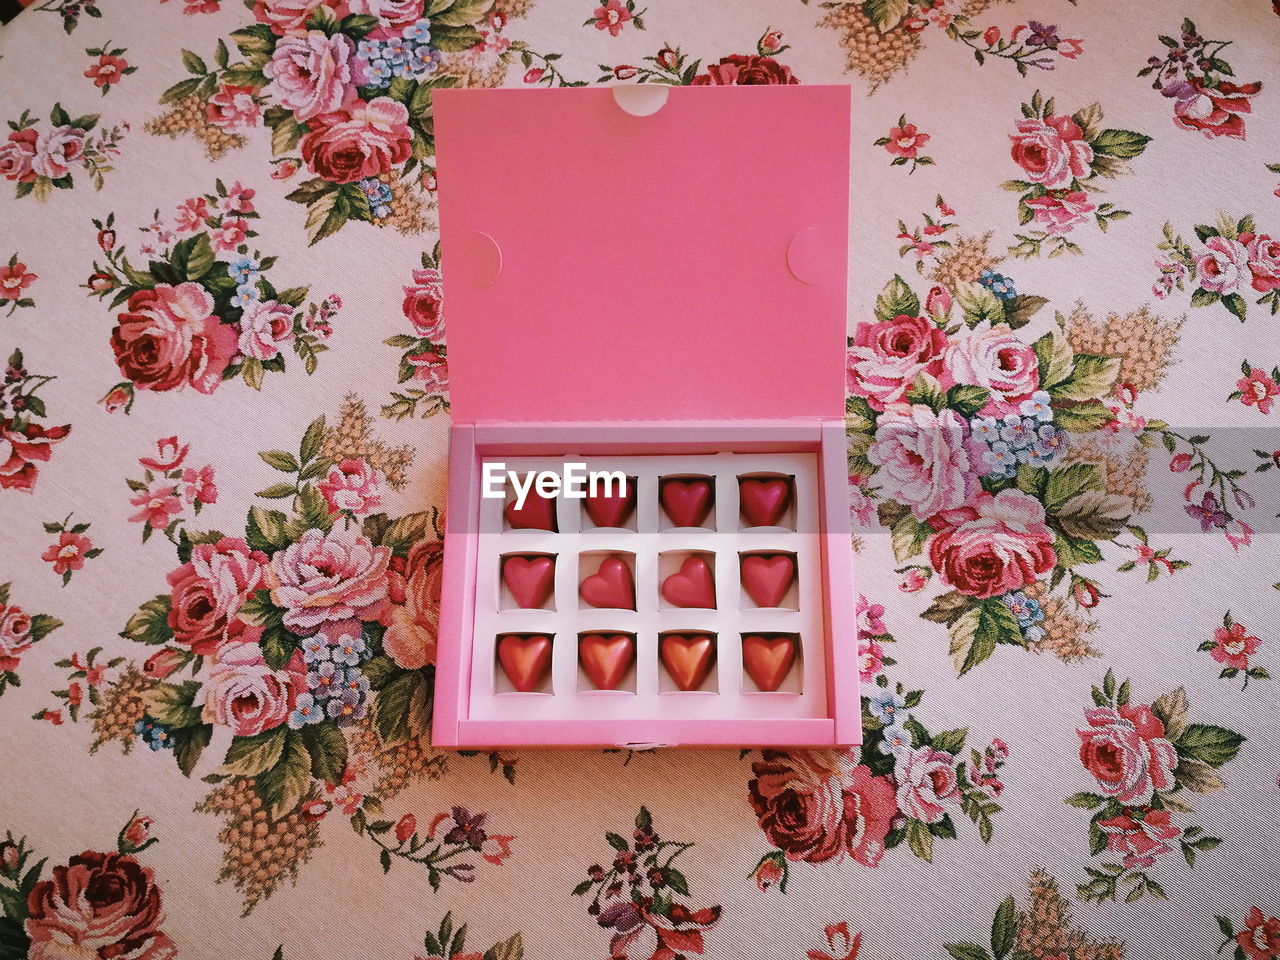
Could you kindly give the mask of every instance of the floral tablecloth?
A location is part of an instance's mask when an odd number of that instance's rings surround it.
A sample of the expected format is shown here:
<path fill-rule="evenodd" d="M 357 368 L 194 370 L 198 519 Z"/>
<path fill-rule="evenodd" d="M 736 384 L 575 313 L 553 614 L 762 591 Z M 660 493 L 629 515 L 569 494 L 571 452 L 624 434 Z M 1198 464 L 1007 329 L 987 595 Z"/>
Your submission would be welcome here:
<path fill-rule="evenodd" d="M 782 958 L 1141 960 L 1280 957 L 1280 770 L 1277 509 L 1280 232 L 1280 7 L 1264 0 L 751 2 L 518 0 L 39 0 L 0 30 L 0 344 L 6 361 L 0 407 L 0 957 L 75 958 Z M 836 639 L 860 647 L 866 744 L 854 752 L 436 752 L 429 744 L 449 404 L 430 95 L 439 86 L 616 83 L 850 83 L 855 91 L 848 426 L 861 636 Z M 518 179 L 525 144 L 493 138 Z M 624 255 L 628 236 L 602 237 L 602 256 Z"/>

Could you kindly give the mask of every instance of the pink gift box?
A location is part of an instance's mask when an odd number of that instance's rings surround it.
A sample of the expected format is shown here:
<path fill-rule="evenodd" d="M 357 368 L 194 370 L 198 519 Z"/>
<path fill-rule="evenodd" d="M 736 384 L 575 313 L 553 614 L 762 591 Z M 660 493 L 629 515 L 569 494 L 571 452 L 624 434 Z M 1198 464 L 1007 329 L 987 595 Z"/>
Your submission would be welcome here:
<path fill-rule="evenodd" d="M 440 746 L 835 746 L 861 742 L 858 657 L 848 512 L 844 416 L 850 97 L 845 86 L 439 90 L 434 102 L 452 413 L 445 559 L 432 740 Z M 483 464 L 495 460 L 524 465 L 565 461 L 620 466 L 638 477 L 636 518 L 629 529 L 593 530 L 574 501 L 557 500 L 558 532 L 506 529 L 500 502 L 482 497 Z M 683 627 L 716 635 L 717 674 L 699 691 L 673 691 L 657 656 L 662 631 Z M 557 555 L 554 609 L 512 610 L 500 600 L 500 558 L 521 552 Z M 577 637 L 593 630 L 633 634 L 637 654 L 626 689 L 590 690 L 577 664 Z M 658 596 L 659 574 L 673 563 L 665 553 L 714 556 L 718 608 L 698 613 L 668 609 Z M 715 482 L 715 517 L 705 529 L 667 529 L 656 495 L 662 472 L 707 474 Z M 737 560 L 752 552 L 790 552 L 799 572 L 785 609 L 756 610 L 737 586 Z M 494 659 L 495 639 L 508 632 L 553 635 L 553 667 L 539 692 L 513 692 Z M 601 551 L 630 556 L 637 582 L 635 610 L 595 611 L 577 601 L 577 584 Z M 744 677 L 739 636 L 773 631 L 799 637 L 799 655 L 785 687 L 763 693 Z M 790 476 L 794 502 L 777 528 L 751 528 L 738 513 L 736 476 Z"/>

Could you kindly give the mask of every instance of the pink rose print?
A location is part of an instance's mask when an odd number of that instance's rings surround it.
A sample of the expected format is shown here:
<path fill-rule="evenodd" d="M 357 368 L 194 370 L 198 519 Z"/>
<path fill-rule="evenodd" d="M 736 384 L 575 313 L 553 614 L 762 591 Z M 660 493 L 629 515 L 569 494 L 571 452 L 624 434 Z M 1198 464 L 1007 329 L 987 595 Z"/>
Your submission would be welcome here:
<path fill-rule="evenodd" d="M 584 22 L 583 26 L 594 26 L 597 30 L 606 31 L 612 36 L 616 37 L 630 21 L 638 29 L 644 29 L 643 15 L 646 11 L 636 11 L 634 0 L 607 0 L 602 5 L 594 9 L 592 17 Z"/>
<path fill-rule="evenodd" d="M 168 620 L 175 642 L 201 657 L 213 654 L 226 637 L 229 624 L 251 593 L 265 585 L 268 557 L 260 551 L 251 550 L 243 539 L 224 537 L 216 543 L 200 543 L 193 546 L 190 560 L 166 576 L 172 596 Z"/>
<path fill-rule="evenodd" d="M 11 584 L 3 582 L 0 586 L 0 696 L 10 686 L 19 686 L 17 671 L 22 656 L 36 643 L 42 640 L 51 632 L 62 625 L 61 621 L 46 614 L 30 614 L 11 600 Z"/>
<path fill-rule="evenodd" d="M 1067 234 L 1077 226 L 1088 221 L 1089 215 L 1097 210 L 1096 205 L 1090 202 L 1087 194 L 1082 191 L 1061 191 L 1027 199 L 1026 204 L 1033 212 L 1032 221 L 1051 236 Z"/>
<path fill-rule="evenodd" d="M 253 87 L 224 84 L 207 100 L 206 113 L 207 122 L 228 131 L 245 130 L 256 126 L 261 115 L 261 109 L 255 97 L 255 92 Z"/>
<path fill-rule="evenodd" d="M 259 641 L 262 631 L 260 627 L 245 627 L 238 639 L 225 641 L 214 653 L 209 675 L 205 682 L 206 698 L 202 713 L 205 722 L 230 727 L 234 736 L 249 737 L 277 727 L 284 723 L 295 704 L 297 694 L 307 691 L 306 670 L 298 654 L 286 670 L 271 670 L 264 661 Z"/>
<path fill-rule="evenodd" d="M 404 287 L 403 311 L 418 336 L 437 343 L 443 340 L 445 331 L 442 309 L 442 282 L 439 270 L 434 268 L 413 271 L 413 285 Z"/>
<path fill-rule="evenodd" d="M 112 334 L 111 343 L 120 372 L 139 389 L 163 391 L 190 386 L 208 395 L 222 382 L 222 375 L 236 351 L 236 335 L 231 327 L 223 325 L 213 313 L 214 301 L 204 288 L 195 283 L 186 282 L 175 286 L 161 284 L 151 290 L 142 290 L 131 297 Z"/>
<path fill-rule="evenodd" d="M 1243 676 L 1242 690 L 1247 688 L 1251 680 L 1270 679 L 1269 670 L 1255 664 L 1252 659 L 1262 645 L 1261 639 L 1251 633 L 1243 624 L 1236 622 L 1229 610 L 1223 617 L 1222 626 L 1215 629 L 1212 640 L 1206 640 L 1199 645 L 1198 650 L 1209 653 L 1212 659 L 1222 666 L 1219 679 L 1232 679 Z"/>
<path fill-rule="evenodd" d="M 1252 367 L 1247 361 L 1242 363 L 1241 372 L 1245 375 L 1236 382 L 1236 390 L 1229 395 L 1228 400 L 1239 400 L 1243 405 L 1255 407 L 1259 413 L 1270 414 L 1277 397 L 1280 397 L 1280 367 L 1273 368 L 1270 374 L 1259 368 Z"/>
<path fill-rule="evenodd" d="M 1052 534 L 1046 525 L 1044 507 L 1039 501 L 1017 490 L 1009 489 L 994 495 L 981 491 L 969 506 L 938 513 L 930 522 L 937 531 L 928 550 L 931 562 L 943 582 L 964 594 L 980 598 L 996 596 L 1031 584 L 1054 567 L 1056 560 Z"/>
<path fill-rule="evenodd" d="M 1151 867 L 1159 856 L 1173 851 L 1167 841 L 1181 837 L 1182 831 L 1178 828 L 1170 825 L 1170 815 L 1167 810 L 1147 810 L 1127 812 L 1111 818 L 1099 820 L 1098 825 L 1107 837 L 1107 851 L 1124 854 L 1123 865 L 1126 870 Z"/>
<path fill-rule="evenodd" d="M 943 370 L 942 356 L 948 344 L 945 331 L 927 318 L 903 315 L 888 320 L 859 323 L 849 345 L 848 388 L 851 393 L 866 397 L 874 410 L 883 410 L 888 406 L 901 403 L 916 377 L 922 373 L 937 377 Z"/>
<path fill-rule="evenodd" d="M 113 48 L 109 42 L 98 47 L 86 48 L 86 54 L 97 59 L 85 70 L 83 75 L 92 80 L 95 86 L 101 89 L 103 96 L 125 76 L 136 72 L 138 68 L 130 65 L 122 55 L 126 52 L 125 48 Z"/>
<path fill-rule="evenodd" d="M 1020 403 L 1030 397 L 1040 386 L 1038 361 L 1033 347 L 1016 336 L 1006 324 L 981 324 L 951 342 L 944 355 L 944 366 L 951 382 L 982 387 L 990 393 L 992 400 L 982 412 L 989 417 L 1017 411 Z"/>
<path fill-rule="evenodd" d="M 387 173 L 395 166 L 404 163 L 410 155 L 411 135 L 408 125 L 409 113 L 403 105 L 387 97 L 380 97 L 368 103 L 357 101 L 347 107 L 315 117 L 301 144 L 302 156 L 310 170 L 325 180 L 342 184 Z"/>
<path fill-rule="evenodd" d="M 921 150 L 932 137 L 919 130 L 915 124 L 908 123 L 905 114 L 899 117 L 897 125 L 891 127 L 887 136 L 877 139 L 874 145 L 881 146 L 894 158 L 891 162 L 892 167 L 910 164 L 909 173 L 913 173 L 919 165 L 931 165 L 935 162 L 932 157 L 922 154 Z"/>
<path fill-rule="evenodd" d="M 364 536 L 351 537 L 312 529 L 305 532 L 300 540 L 275 554 L 265 574 L 265 585 L 271 589 L 272 602 L 286 610 L 284 621 L 286 626 L 303 634 L 314 631 L 326 622 L 347 619 L 378 620 L 387 615 L 388 569 L 390 550 L 382 546 L 375 546 Z"/>
<path fill-rule="evenodd" d="M 866 866 L 877 866 L 883 855 L 890 822 L 897 810 L 892 783 L 884 777 L 873 775 L 866 765 L 854 765 L 848 757 L 827 754 L 765 750 L 762 760 L 752 763 L 753 778 L 748 785 L 751 803 L 766 837 L 792 861 L 822 862 L 842 859 L 847 855 Z"/>
<path fill-rule="evenodd" d="M 1205 243 L 1205 250 L 1195 257 L 1195 266 L 1198 273 L 1200 287 L 1220 295 L 1235 293 L 1247 283 L 1251 276 L 1248 266 L 1249 257 L 1246 247 L 1237 239 L 1214 236 Z"/>
<path fill-rule="evenodd" d="M 364 460 L 346 459 L 329 469 L 327 477 L 318 485 L 331 514 L 347 513 L 353 516 L 362 516 L 376 509 L 381 503 L 381 483 L 380 474 Z"/>
<path fill-rule="evenodd" d="M 914 819 L 927 823 L 938 823 L 947 813 L 944 805 L 959 806 L 960 798 L 955 759 L 951 754 L 928 747 L 903 752 L 898 755 L 895 776 L 899 783 L 897 797 L 898 807 Z"/>
<path fill-rule="evenodd" d="M 1016 122 L 1018 133 L 1011 135 L 1013 160 L 1024 170 L 1025 179 L 1051 189 L 1066 187 L 1075 180 L 1089 178 L 1094 148 L 1084 139 L 1082 127 L 1069 117 L 1049 114 L 1041 117 L 1031 117 Z"/>
<path fill-rule="evenodd" d="M 1016 122 L 1016 133 L 1011 135 L 1011 157 L 1021 170 L 1020 179 L 1007 181 L 1002 187 L 1020 193 L 1018 208 L 1019 224 L 1033 223 L 1037 229 L 1015 235 L 1019 242 L 1009 250 L 1014 256 L 1027 257 L 1083 252 L 1078 245 L 1065 236 L 1092 218 L 1103 231 L 1113 221 L 1130 215 L 1109 202 L 1095 204 L 1087 195 L 1103 193 L 1097 180 L 1122 176 L 1129 172 L 1128 162 L 1142 154 L 1151 138 L 1135 131 L 1102 127 L 1103 109 L 1096 102 L 1069 115 L 1056 113 L 1055 98 L 1045 99 L 1037 89 L 1028 103 L 1021 104 L 1023 118 Z"/>
<path fill-rule="evenodd" d="M 1126 805 L 1147 804 L 1155 792 L 1170 789 L 1173 784 L 1173 770 L 1177 763 L 1177 753 L 1165 734 L 1165 726 L 1148 706 L 1126 704 L 1117 709 L 1108 706 L 1085 711 L 1088 728 L 1076 731 L 1081 740 L 1080 755 L 1081 763 L 1098 782 L 1102 793 Z"/>
<path fill-rule="evenodd" d="M 36 306 L 34 300 L 23 292 L 38 279 L 37 275 L 29 271 L 26 264 L 19 261 L 17 253 L 13 253 L 6 264 L 0 263 L 0 309 L 9 306 L 6 316 L 11 316 L 17 309 Z"/>
<path fill-rule="evenodd" d="M 277 42 L 271 59 L 263 67 L 263 71 L 270 81 L 264 92 L 293 113 L 299 122 L 305 122 L 316 116 L 341 110 L 357 98 L 356 85 L 352 67 L 355 47 L 351 40 L 341 33 L 329 37 L 314 32 L 301 36 L 286 36 Z"/>
<path fill-rule="evenodd" d="M 913 404 L 905 414 L 887 410 L 876 421 L 875 440 L 867 450 L 867 458 L 879 468 L 878 475 L 885 495 L 908 506 L 916 517 L 923 520 L 941 512 L 958 508 L 969 502 L 979 490 L 979 476 L 983 469 L 981 447 L 969 436 L 969 426 L 955 411 L 947 409 L 938 414 L 925 404 Z"/>

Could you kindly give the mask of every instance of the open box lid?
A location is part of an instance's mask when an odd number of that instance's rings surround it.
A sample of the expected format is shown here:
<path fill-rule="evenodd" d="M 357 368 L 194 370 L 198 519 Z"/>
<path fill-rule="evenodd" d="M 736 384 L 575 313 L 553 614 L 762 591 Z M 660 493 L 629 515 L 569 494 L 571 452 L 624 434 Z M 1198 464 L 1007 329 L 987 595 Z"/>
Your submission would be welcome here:
<path fill-rule="evenodd" d="M 840 419 L 844 413 L 850 104 L 848 86 L 786 86 L 436 91 L 434 107 L 451 402 L 454 419 L 463 422 L 784 419 Z M 655 112 L 641 117 L 623 108 L 649 110 L 666 97 Z M 629 98 L 657 98 L 637 107 Z"/>

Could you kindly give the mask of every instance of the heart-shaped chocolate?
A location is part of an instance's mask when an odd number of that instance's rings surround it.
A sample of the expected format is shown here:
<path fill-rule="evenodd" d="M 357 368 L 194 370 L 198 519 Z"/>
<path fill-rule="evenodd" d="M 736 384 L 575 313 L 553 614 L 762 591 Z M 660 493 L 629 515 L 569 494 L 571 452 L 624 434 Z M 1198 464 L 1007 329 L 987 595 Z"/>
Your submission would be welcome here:
<path fill-rule="evenodd" d="M 615 556 L 609 556 L 603 560 L 597 573 L 584 578 L 580 585 L 580 594 L 583 600 L 591 606 L 599 608 L 635 609 L 635 590 L 631 570 L 623 560 Z"/>
<path fill-rule="evenodd" d="M 712 486 L 709 480 L 701 479 L 683 480 L 669 479 L 662 482 L 660 492 L 660 501 L 672 524 L 677 527 L 700 527 L 709 515 L 713 503 Z"/>
<path fill-rule="evenodd" d="M 531 692 L 538 687 L 549 672 L 552 654 L 552 640 L 550 636 L 540 634 L 534 635 L 507 634 L 500 637 L 498 644 L 498 659 L 513 687 L 520 692 Z"/>
<path fill-rule="evenodd" d="M 739 480 L 740 509 L 749 526 L 775 526 L 789 505 L 791 496 L 790 485 L 785 479 L 755 479 L 745 478 Z"/>
<path fill-rule="evenodd" d="M 712 636 L 705 634 L 665 634 L 661 640 L 660 652 L 662 661 L 668 673 L 681 691 L 691 691 L 700 688 L 709 675 L 715 661 L 715 642 Z"/>
<path fill-rule="evenodd" d="M 543 607 L 553 593 L 555 564 L 554 558 L 545 556 L 507 556 L 503 562 L 502 573 L 504 581 L 519 607 L 529 609 Z"/>
<path fill-rule="evenodd" d="M 555 499 L 538 494 L 535 490 L 530 489 L 522 507 L 517 509 L 515 500 L 509 501 L 504 508 L 504 513 L 508 523 L 513 529 L 534 529 L 550 531 L 556 531 Z"/>
<path fill-rule="evenodd" d="M 583 634 L 579 642 L 579 659 L 584 671 L 595 687 L 600 690 L 616 690 L 634 661 L 634 640 L 629 634 Z"/>
<path fill-rule="evenodd" d="M 635 506 L 636 500 L 635 479 L 628 477 L 622 485 L 622 492 L 609 495 L 587 496 L 584 501 L 584 508 L 595 527 L 623 527 Z"/>
<path fill-rule="evenodd" d="M 794 664 L 796 656 L 796 644 L 792 637 L 784 635 L 763 635 L 753 634 L 743 637 L 743 664 L 746 671 L 759 689 L 766 692 L 773 692 L 779 688 Z"/>
<path fill-rule="evenodd" d="M 715 589 L 711 568 L 702 556 L 690 556 L 683 561 L 679 571 L 666 577 L 661 586 L 661 595 L 674 606 L 681 607 L 714 608 L 716 604 Z"/>
<path fill-rule="evenodd" d="M 778 607 L 789 590 L 795 576 L 795 561 L 789 554 L 773 555 L 751 555 L 741 558 L 741 579 L 744 590 L 758 607 Z"/>

